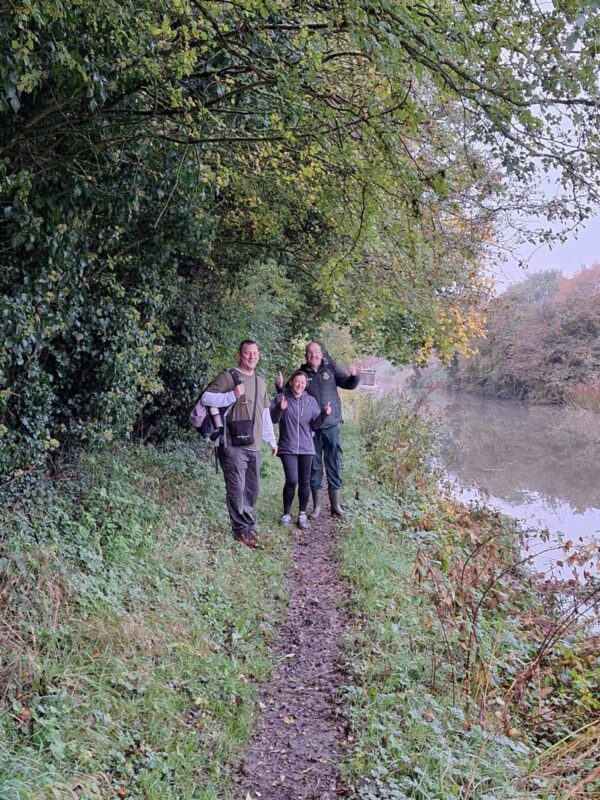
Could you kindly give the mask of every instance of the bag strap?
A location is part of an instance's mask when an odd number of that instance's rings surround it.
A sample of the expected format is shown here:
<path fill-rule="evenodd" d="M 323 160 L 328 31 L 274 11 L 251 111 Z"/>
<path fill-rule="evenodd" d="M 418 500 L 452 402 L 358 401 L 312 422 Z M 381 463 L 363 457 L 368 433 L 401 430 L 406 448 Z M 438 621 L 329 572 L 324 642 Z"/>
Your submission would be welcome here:
<path fill-rule="evenodd" d="M 223 426 L 222 445 L 225 449 L 227 446 L 227 423 L 226 419 L 229 413 L 237 401 L 237 398 L 225 411 L 222 416 L 224 424 Z M 258 377 L 255 372 L 255 394 L 253 406 L 252 423 L 252 427 L 254 427 L 256 412 L 258 389 Z M 232 367 L 229 372 L 236 386 L 243 382 L 239 378 L 236 371 Z M 215 442 L 215 446 L 217 446 L 217 442 Z"/>
<path fill-rule="evenodd" d="M 222 414 L 223 422 L 223 433 L 221 439 L 222 448 L 227 448 L 227 417 L 235 404 L 239 398 L 236 398 L 233 403 L 230 404 Z M 228 370 L 234 384 L 234 388 L 242 382 L 234 367 Z M 219 445 L 218 439 L 215 443 L 215 447 Z M 256 382 L 255 391 L 256 394 L 257 379 L 255 375 Z M 254 428 L 254 415 L 253 417 L 252 423 Z M 254 413 L 255 411 L 256 403 L 255 401 L 254 408 Z M 216 456 L 216 448 L 215 450 L 215 458 Z"/>
<path fill-rule="evenodd" d="M 256 412 L 256 408 L 258 399 L 257 394 L 258 396 L 258 378 L 255 372 L 255 393 L 253 406 L 252 425 L 254 429 L 254 427 Z"/>
<path fill-rule="evenodd" d="M 255 372 L 255 391 L 253 407 L 252 422 L 253 428 L 254 426 L 256 412 L 258 389 L 258 377 Z M 236 371 L 233 369 L 229 370 L 236 386 L 243 382 L 239 378 Z M 228 408 L 226 413 L 228 413 L 239 398 L 237 398 L 232 405 Z"/>

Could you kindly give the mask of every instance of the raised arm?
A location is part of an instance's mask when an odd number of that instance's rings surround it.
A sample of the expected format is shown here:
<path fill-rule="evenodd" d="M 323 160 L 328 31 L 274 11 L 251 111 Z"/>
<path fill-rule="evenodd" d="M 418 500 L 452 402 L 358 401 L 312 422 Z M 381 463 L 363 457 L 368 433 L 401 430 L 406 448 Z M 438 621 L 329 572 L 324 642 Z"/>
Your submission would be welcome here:
<path fill-rule="evenodd" d="M 356 388 L 360 384 L 360 379 L 356 365 L 355 363 L 349 365 L 349 371 L 346 372 L 336 365 L 332 365 L 335 377 L 335 381 L 337 386 L 343 389 L 351 390 Z"/>
<path fill-rule="evenodd" d="M 287 400 L 283 394 L 278 394 L 271 403 L 270 408 L 270 417 L 273 423 L 278 423 L 281 419 L 283 413 L 287 407 Z"/>

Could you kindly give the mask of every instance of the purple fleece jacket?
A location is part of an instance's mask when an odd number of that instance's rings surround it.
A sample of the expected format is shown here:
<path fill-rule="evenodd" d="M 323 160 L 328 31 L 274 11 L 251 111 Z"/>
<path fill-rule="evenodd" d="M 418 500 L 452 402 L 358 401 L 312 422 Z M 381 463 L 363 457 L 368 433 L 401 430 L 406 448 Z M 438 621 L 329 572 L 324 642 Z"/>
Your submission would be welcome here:
<path fill-rule="evenodd" d="M 315 454 L 313 439 L 313 431 L 321 426 L 326 418 L 325 412 L 321 410 L 316 399 L 305 392 L 298 398 L 287 388 L 276 396 L 270 406 L 270 412 L 272 421 L 279 424 L 279 431 L 278 454 Z M 286 398 L 288 404 L 286 409 L 282 410 L 279 404 L 283 396 Z"/>

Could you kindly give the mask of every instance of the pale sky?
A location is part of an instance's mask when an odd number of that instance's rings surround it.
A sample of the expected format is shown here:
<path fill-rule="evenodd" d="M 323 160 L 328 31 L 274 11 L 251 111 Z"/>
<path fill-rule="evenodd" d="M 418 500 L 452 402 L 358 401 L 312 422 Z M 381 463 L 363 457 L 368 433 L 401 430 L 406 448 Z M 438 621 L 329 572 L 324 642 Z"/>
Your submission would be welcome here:
<path fill-rule="evenodd" d="M 557 243 L 550 248 L 547 244 L 536 248 L 531 245 L 521 247 L 519 251 L 523 257 L 530 257 L 529 266 L 526 271 L 519 267 L 516 260 L 512 259 L 505 263 L 498 263 L 494 271 L 497 283 L 497 290 L 501 292 L 508 285 L 522 280 L 532 273 L 550 269 L 558 269 L 567 276 L 571 276 L 583 266 L 589 266 L 600 261 L 600 212 L 585 224 L 578 233 L 569 235 L 568 241 L 563 244 Z"/>

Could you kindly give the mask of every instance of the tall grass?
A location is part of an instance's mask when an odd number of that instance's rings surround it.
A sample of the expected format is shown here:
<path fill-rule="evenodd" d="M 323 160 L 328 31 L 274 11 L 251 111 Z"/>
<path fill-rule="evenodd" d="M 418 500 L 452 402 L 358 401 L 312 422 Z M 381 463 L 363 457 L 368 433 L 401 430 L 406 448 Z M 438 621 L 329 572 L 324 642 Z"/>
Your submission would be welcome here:
<path fill-rule="evenodd" d="M 570 405 L 578 408 L 591 411 L 600 415 L 600 381 L 592 381 L 578 384 L 568 388 L 565 394 L 565 402 Z"/>
<path fill-rule="evenodd" d="M 229 533 L 221 476 L 195 446 L 181 442 L 162 448 L 117 448 L 103 455 L 88 456 L 31 496 L 0 510 L 3 537 L 0 546 L 0 797 L 4 800 L 114 800 L 231 800 L 239 796 L 233 778 L 252 730 L 258 688 L 270 675 L 269 646 L 284 609 L 283 570 L 288 557 L 287 540 L 274 523 L 279 516 L 281 471 L 276 459 L 265 459 L 259 514 L 268 543 L 264 552 L 249 552 L 233 544 Z M 343 691 L 353 749 L 344 771 L 356 798 L 495 800 L 597 796 L 600 789 L 594 758 L 600 709 L 600 647 L 582 643 L 569 626 L 557 631 L 552 602 L 539 595 L 519 562 L 517 528 L 483 508 L 465 509 L 440 496 L 428 460 L 432 426 L 400 403 L 374 403 L 350 392 L 347 415 L 365 421 L 362 438 L 351 423 L 344 428 L 345 496 L 348 512 L 342 523 L 341 569 L 349 581 L 356 624 L 346 643 L 352 678 Z"/>
<path fill-rule="evenodd" d="M 591 744 L 577 732 L 597 719 L 600 712 L 600 652 L 577 627 L 582 619 L 559 617 L 551 597 L 539 594 L 519 551 L 519 532 L 514 523 L 482 507 L 464 508 L 436 490 L 434 473 L 427 466 L 431 435 L 429 424 L 401 401 L 375 401 L 362 405 L 365 457 L 384 487 L 359 476 L 364 498 L 352 521 L 352 533 L 343 542 L 343 570 L 354 587 L 356 608 L 363 624 L 348 644 L 354 679 L 348 693 L 350 727 L 357 743 L 346 770 L 356 798 L 442 800 L 458 797 L 485 800 L 522 797 L 558 797 L 557 788 L 582 785 L 588 794 L 600 791 L 600 780 L 584 757 Z M 577 758 L 562 745 L 568 736 L 581 745 Z M 551 746 L 559 763 L 551 774 L 545 755 Z M 360 460 L 351 456 L 347 462 L 352 473 Z M 393 461 L 400 453 L 404 460 L 403 471 Z"/>
<path fill-rule="evenodd" d="M 279 506 L 280 465 L 267 461 L 260 509 L 269 541 L 264 552 L 249 552 L 232 542 L 226 513 L 221 475 L 215 475 L 212 463 L 190 444 L 180 443 L 159 450 L 152 447 L 117 448 L 101 456 L 89 456 L 27 499 L 3 509 L 0 572 L 2 658 L 0 668 L 0 796 L 4 800 L 128 798 L 132 800 L 223 800 L 237 796 L 233 776 L 252 728 L 255 696 L 270 669 L 267 647 L 282 611 L 285 543 L 269 525 Z"/>

